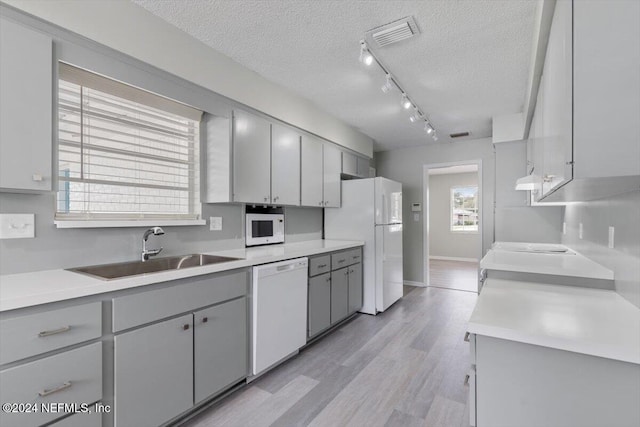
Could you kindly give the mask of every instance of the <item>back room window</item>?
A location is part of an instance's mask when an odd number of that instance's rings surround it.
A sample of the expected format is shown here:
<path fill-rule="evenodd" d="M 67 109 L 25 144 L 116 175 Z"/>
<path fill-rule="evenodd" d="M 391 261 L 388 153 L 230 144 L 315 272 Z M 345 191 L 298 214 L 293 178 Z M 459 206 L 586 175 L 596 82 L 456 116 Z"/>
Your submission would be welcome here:
<path fill-rule="evenodd" d="M 59 189 L 57 197 L 56 220 L 90 220 L 199 219 L 201 209 L 199 194 L 199 123 L 202 112 L 183 104 L 60 62 L 59 74 L 58 123 L 58 169 Z"/>
<path fill-rule="evenodd" d="M 465 187 L 451 187 L 451 216 L 450 231 L 455 232 L 478 232 L 478 186 L 467 186 Z"/>

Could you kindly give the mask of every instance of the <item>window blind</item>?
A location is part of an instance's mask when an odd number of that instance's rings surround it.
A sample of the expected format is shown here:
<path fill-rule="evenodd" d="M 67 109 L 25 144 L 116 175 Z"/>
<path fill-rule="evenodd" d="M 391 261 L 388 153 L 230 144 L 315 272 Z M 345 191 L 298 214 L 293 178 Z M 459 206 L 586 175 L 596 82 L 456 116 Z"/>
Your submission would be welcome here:
<path fill-rule="evenodd" d="M 201 112 L 185 105 L 116 81 L 61 63 L 59 71 L 58 124 L 58 149 L 59 187 L 56 219 L 135 219 L 142 218 L 197 219 L 200 213 L 199 190 L 199 123 Z"/>

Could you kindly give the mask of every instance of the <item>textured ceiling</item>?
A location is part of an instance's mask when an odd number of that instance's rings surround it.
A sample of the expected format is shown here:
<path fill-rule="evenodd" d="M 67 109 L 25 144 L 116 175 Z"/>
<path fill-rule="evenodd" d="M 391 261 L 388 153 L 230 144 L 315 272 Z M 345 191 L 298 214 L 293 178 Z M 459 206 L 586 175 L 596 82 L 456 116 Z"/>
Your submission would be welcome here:
<path fill-rule="evenodd" d="M 491 136 L 491 116 L 519 112 L 523 107 L 530 64 L 536 0 L 424 0 L 420 1 L 328 0 L 265 0 L 257 1 L 235 0 L 131 0 L 156 15 L 266 78 L 288 88 L 373 138 L 375 152 L 410 146 L 433 144 L 420 125 L 409 123 L 407 111 L 400 108 L 400 95 L 396 90 L 384 95 L 380 89 L 385 77 L 377 67 L 366 68 L 358 62 L 359 42 L 368 30 L 406 16 L 414 16 L 421 33 L 417 36 L 373 51 L 399 81 L 437 129 L 440 143 L 450 142 L 449 133 L 469 131 L 471 136 L 455 140 L 473 139 Z"/>

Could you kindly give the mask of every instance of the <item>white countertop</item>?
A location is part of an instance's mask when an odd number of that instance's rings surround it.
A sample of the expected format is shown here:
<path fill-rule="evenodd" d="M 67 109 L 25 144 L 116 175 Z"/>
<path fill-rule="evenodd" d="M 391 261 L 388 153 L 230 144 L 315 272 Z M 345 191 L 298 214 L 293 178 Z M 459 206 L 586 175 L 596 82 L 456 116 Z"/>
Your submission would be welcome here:
<path fill-rule="evenodd" d="M 469 322 L 468 331 L 476 334 L 623 361 L 640 365 L 640 309 L 623 298 L 614 291 L 570 286 L 553 285 L 488 278 L 485 283 Z"/>
<path fill-rule="evenodd" d="M 561 245 L 555 245 L 527 243 L 495 242 L 493 248 L 481 259 L 480 268 L 492 270 L 579 277 L 594 279 L 611 280 L 615 279 L 613 271 L 568 248 L 567 253 L 555 252 L 560 248 L 567 248 Z"/>
<path fill-rule="evenodd" d="M 365 243 L 360 241 L 313 240 L 301 242 L 222 251 L 206 252 L 206 254 L 240 258 L 239 260 L 204 266 L 138 275 L 120 279 L 103 280 L 82 274 L 59 269 L 0 276 L 0 312 L 37 305 L 120 290 L 189 277 L 218 272 L 329 252 L 361 246 Z"/>

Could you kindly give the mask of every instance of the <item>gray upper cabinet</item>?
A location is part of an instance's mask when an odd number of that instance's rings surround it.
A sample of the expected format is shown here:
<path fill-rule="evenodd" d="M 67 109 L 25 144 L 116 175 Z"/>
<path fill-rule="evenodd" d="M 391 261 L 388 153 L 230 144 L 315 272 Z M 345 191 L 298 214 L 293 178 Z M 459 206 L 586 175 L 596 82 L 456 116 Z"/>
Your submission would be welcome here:
<path fill-rule="evenodd" d="M 640 72 L 640 1 L 614 2 L 599 0 L 589 2 L 561 0 L 556 3 L 547 49 L 541 87 L 535 114 L 536 124 L 534 158 L 535 174 L 540 177 L 541 189 L 535 199 L 544 202 L 590 200 L 637 189 L 640 185 L 640 103 Z"/>
<path fill-rule="evenodd" d="M 24 27 L 4 18 L 0 19 L 0 190 L 20 192 L 48 191 L 52 190 L 52 38 Z"/>
<path fill-rule="evenodd" d="M 209 308 L 194 313 L 194 400 L 196 404 L 202 401 L 247 376 L 248 372 L 248 342 L 247 299 L 243 297 L 238 299 Z"/>
<path fill-rule="evenodd" d="M 300 205 L 300 134 L 293 129 L 276 124 L 272 124 L 272 132 L 271 151 L 272 155 L 271 164 L 271 193 L 272 203 L 280 205 Z"/>
<path fill-rule="evenodd" d="M 158 426 L 191 408 L 193 403 L 193 315 L 189 314 L 119 335 L 114 338 L 115 382 L 115 427 L 122 427 Z"/>
<path fill-rule="evenodd" d="M 357 158 L 357 176 L 363 178 L 368 178 L 369 176 L 369 160 L 364 158 L 358 157 Z"/>
<path fill-rule="evenodd" d="M 355 177 L 364 178 L 368 177 L 369 173 L 369 163 L 368 159 L 363 158 L 347 152 L 342 152 L 342 174 L 343 174 Z"/>
<path fill-rule="evenodd" d="M 341 177 L 342 161 L 341 152 L 338 148 L 331 144 L 324 144 L 323 149 L 323 207 L 340 207 L 341 203 Z"/>
<path fill-rule="evenodd" d="M 301 204 L 304 206 L 319 207 L 323 206 L 323 142 L 314 137 L 303 135 L 301 143 Z"/>
<path fill-rule="evenodd" d="M 271 190 L 270 186 L 271 174 L 271 149 L 270 145 L 271 135 L 271 125 L 267 120 L 237 109 L 234 113 L 233 134 L 233 201 L 247 203 L 271 203 Z"/>

